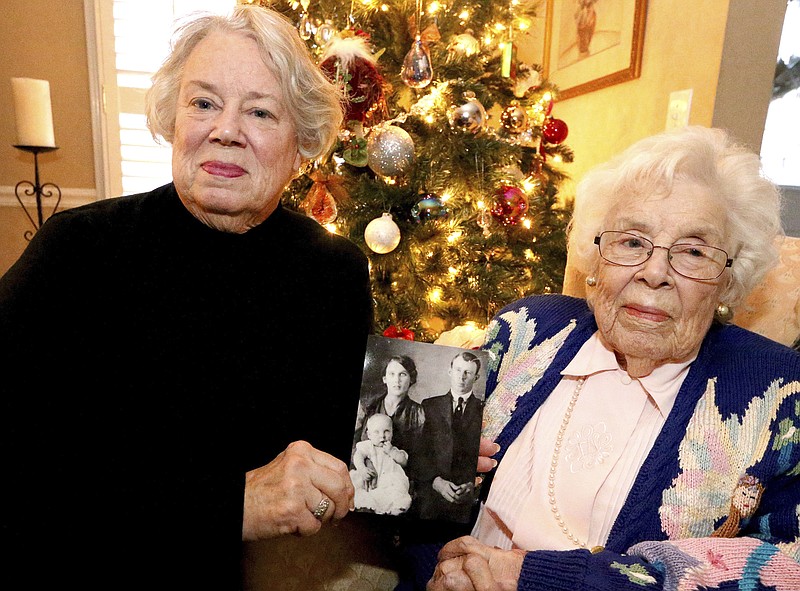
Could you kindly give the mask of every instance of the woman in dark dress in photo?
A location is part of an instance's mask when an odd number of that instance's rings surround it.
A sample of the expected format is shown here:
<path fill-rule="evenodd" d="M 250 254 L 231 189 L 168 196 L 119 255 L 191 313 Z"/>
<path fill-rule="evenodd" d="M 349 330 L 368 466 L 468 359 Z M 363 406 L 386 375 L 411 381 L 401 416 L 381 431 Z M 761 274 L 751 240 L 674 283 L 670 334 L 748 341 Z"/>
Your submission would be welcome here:
<path fill-rule="evenodd" d="M 417 368 L 413 359 L 405 355 L 395 355 L 390 358 L 386 364 L 383 375 L 382 380 L 386 387 L 386 392 L 373 400 L 359 406 L 354 443 L 367 438 L 363 428 L 367 418 L 376 413 L 386 414 L 392 418 L 394 433 L 393 444 L 397 447 L 406 451 L 413 457 L 413 444 L 419 439 L 425 419 L 422 405 L 411 398 L 409 394 L 411 388 L 417 381 Z"/>

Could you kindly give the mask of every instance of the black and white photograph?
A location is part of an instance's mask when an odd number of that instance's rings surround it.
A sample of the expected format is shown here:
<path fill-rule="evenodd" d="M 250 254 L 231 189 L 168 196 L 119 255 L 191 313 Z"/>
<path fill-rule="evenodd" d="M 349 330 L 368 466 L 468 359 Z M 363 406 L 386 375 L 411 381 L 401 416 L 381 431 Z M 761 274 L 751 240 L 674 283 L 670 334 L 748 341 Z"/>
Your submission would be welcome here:
<path fill-rule="evenodd" d="M 488 354 L 484 351 L 371 335 L 368 339 L 350 467 L 351 479 L 355 488 L 355 511 L 389 515 L 402 515 L 413 518 L 468 522 L 474 504 L 476 468 L 486 384 L 485 380 Z"/>

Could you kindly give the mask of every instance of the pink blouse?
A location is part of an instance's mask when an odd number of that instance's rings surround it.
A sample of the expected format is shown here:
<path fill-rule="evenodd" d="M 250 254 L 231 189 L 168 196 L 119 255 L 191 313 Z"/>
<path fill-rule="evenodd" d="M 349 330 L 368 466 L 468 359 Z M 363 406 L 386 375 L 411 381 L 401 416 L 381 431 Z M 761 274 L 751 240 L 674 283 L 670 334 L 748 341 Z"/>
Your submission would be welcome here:
<path fill-rule="evenodd" d="M 604 544 L 639 470 L 664 424 L 692 361 L 659 366 L 648 376 L 636 380 L 621 369 L 613 352 L 605 347 L 595 333 L 562 372 L 563 378 L 508 449 L 497 471 L 486 502 L 471 533 L 486 544 L 503 548 L 566 550 L 579 547 L 562 530 L 552 510 L 548 492 L 548 474 L 554 453 L 555 442 L 570 401 L 581 378 L 585 379 L 565 431 L 555 474 L 554 497 L 565 526 L 588 548 Z"/>

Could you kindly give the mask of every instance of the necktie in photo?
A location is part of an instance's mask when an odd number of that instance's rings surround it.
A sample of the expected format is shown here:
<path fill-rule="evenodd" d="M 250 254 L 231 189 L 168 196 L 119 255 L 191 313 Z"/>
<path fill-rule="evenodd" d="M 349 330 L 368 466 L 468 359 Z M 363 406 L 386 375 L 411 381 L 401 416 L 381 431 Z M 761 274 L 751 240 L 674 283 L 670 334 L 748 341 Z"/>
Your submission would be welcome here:
<path fill-rule="evenodd" d="M 461 418 L 463 414 L 464 406 L 464 398 L 459 396 L 458 400 L 457 405 L 455 409 L 454 414 L 457 418 Z"/>

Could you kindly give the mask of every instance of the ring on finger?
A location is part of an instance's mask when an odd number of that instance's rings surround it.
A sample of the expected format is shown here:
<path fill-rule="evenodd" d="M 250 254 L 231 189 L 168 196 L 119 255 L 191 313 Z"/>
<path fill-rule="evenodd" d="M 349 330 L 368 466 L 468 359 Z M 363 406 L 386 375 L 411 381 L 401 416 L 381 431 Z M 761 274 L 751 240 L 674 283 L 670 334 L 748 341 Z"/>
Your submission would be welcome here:
<path fill-rule="evenodd" d="M 330 507 L 331 501 L 327 497 L 323 496 L 316 509 L 311 512 L 317 520 L 322 520 L 325 515 Z"/>

